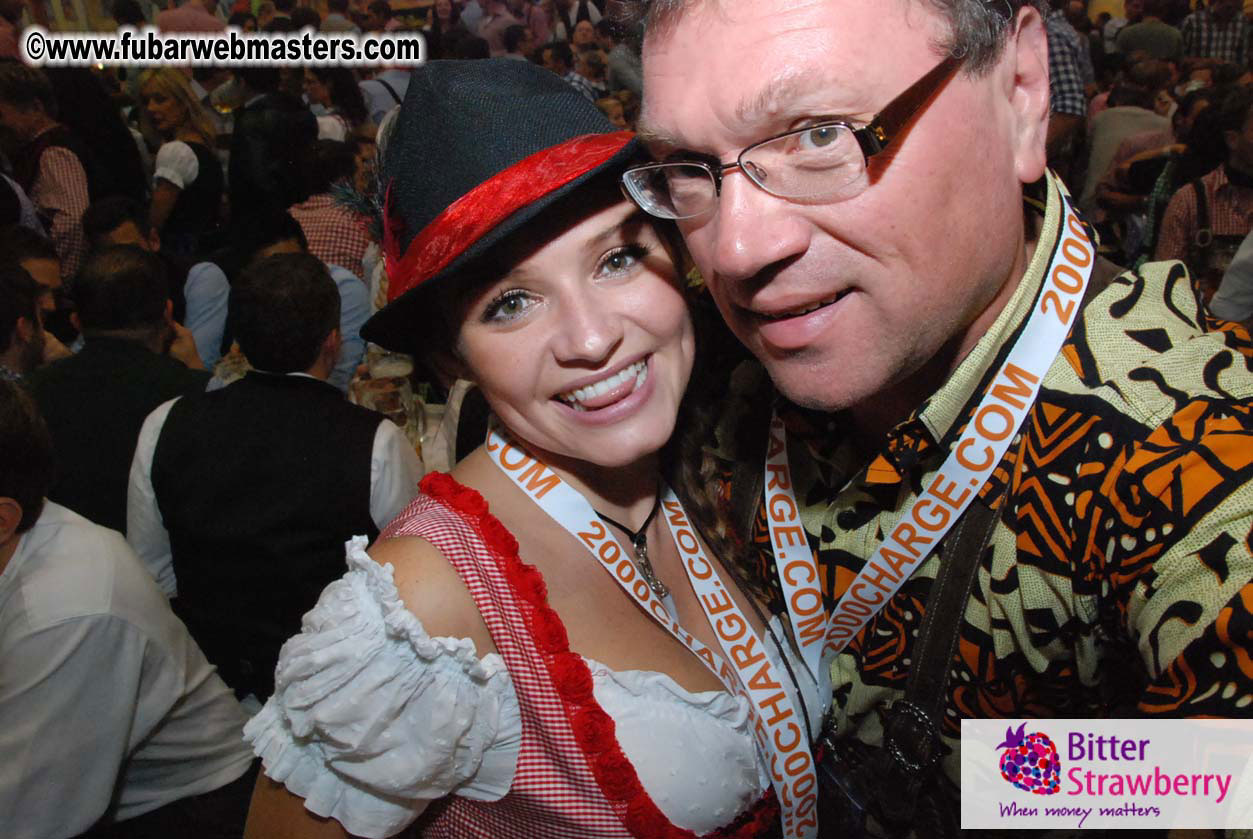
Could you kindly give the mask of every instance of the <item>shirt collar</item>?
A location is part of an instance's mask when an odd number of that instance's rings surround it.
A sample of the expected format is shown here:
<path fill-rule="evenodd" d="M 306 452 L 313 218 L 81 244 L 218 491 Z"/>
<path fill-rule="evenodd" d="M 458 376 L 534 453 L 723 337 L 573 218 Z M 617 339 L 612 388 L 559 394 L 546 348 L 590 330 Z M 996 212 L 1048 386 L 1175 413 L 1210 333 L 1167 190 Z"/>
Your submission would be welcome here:
<path fill-rule="evenodd" d="M 921 407 L 917 415 L 935 441 L 942 441 L 971 406 L 972 400 L 982 395 L 980 387 L 988 372 L 1002 351 L 1016 336 L 1032 310 L 1053 250 L 1052 245 L 1060 234 L 1063 221 L 1061 217 L 1060 184 L 1050 172 L 1046 182 L 1047 203 L 1035 250 L 1016 290 L 997 318 L 942 386 Z"/>
<path fill-rule="evenodd" d="M 1045 182 L 1046 205 L 1036 247 L 1022 278 L 1010 299 L 990 327 L 940 388 L 906 419 L 889 431 L 883 446 L 867 467 L 863 479 L 869 485 L 895 485 L 931 457 L 950 436 L 964 426 L 963 419 L 973 410 L 986 385 L 986 378 L 1016 338 L 1035 304 L 1053 249 L 1063 224 L 1060 196 L 1061 183 L 1049 172 Z M 811 454 L 833 465 L 852 465 L 852 452 L 830 451 L 819 453 L 824 443 L 820 435 L 810 439 Z M 837 434 L 838 450 L 851 445 L 845 435 Z"/>

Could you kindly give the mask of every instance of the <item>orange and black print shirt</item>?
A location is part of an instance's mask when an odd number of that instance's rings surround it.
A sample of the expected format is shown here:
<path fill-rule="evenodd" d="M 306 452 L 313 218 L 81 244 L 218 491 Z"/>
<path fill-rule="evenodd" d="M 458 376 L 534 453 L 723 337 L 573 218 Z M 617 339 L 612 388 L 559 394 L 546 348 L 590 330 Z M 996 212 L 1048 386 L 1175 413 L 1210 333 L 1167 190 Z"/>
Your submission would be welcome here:
<path fill-rule="evenodd" d="M 951 665 L 943 733 L 951 752 L 944 767 L 956 783 L 961 718 L 1253 715 L 1253 411 L 1253 346 L 1243 328 L 1206 317 L 1182 265 L 1158 262 L 1119 276 L 1085 305 L 1022 427 L 981 497 L 1001 513 L 961 622 L 958 648 Z M 819 562 L 829 611 L 900 517 L 901 509 L 932 480 L 1041 295 L 1043 275 L 1059 236 L 1060 206 L 1052 180 L 1041 235 L 1026 276 L 1000 317 L 946 383 L 906 421 L 891 431 L 882 450 L 868 463 L 841 434 L 839 418 L 780 405 L 803 523 Z M 904 693 L 914 641 L 938 565 L 938 548 L 831 665 L 838 731 L 880 745 L 883 712 Z M 736 407 L 762 402 L 744 386 L 728 395 L 716 438 L 707 449 L 716 460 L 737 429 Z M 753 525 L 750 566 L 775 579 L 764 503 Z M 732 509 L 729 460 L 712 489 Z M 775 586 L 773 611 L 783 609 Z"/>

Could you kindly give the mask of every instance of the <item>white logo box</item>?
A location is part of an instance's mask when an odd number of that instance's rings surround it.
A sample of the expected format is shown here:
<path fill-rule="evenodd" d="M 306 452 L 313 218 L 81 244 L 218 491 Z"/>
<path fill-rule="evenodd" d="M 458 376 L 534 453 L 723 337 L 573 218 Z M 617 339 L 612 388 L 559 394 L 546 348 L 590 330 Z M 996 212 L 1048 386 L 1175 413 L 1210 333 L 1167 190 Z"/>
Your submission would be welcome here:
<path fill-rule="evenodd" d="M 1086 829 L 1253 828 L 1253 720 L 1096 720 L 963 720 L 961 724 L 961 828 L 966 829 Z M 1009 773 L 1025 787 L 1056 791 L 1044 795 L 1013 785 L 1004 775 Z M 1050 744 L 1057 750 L 1053 760 Z"/>

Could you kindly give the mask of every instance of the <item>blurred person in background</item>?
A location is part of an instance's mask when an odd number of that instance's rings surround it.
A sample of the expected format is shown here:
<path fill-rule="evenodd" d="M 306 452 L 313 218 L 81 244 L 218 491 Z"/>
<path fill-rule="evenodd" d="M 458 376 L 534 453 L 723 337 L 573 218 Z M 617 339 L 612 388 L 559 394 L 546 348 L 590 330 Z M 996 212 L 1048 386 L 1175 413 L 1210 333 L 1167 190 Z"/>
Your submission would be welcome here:
<path fill-rule="evenodd" d="M 161 236 L 164 247 L 170 252 L 189 259 L 198 256 L 206 239 L 213 237 L 220 224 L 220 214 L 225 180 L 220 159 L 215 150 L 217 131 L 213 114 L 202 105 L 190 88 L 186 74 L 172 67 L 146 71 L 140 78 L 141 102 L 152 124 L 164 140 L 156 153 L 149 223 Z"/>

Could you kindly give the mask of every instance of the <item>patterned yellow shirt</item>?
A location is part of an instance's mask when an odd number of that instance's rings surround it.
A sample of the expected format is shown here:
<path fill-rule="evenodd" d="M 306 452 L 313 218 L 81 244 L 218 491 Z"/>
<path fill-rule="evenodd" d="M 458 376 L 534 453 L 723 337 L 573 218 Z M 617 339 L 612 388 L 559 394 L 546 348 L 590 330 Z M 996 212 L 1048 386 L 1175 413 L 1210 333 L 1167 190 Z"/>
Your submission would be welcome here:
<path fill-rule="evenodd" d="M 948 682 L 943 729 L 946 773 L 957 782 L 959 720 L 965 718 L 1253 715 L 1253 412 L 1253 345 L 1241 327 L 1207 318 L 1181 264 L 1160 262 L 1119 276 L 1085 304 L 1030 413 L 981 497 L 1000 515 L 967 603 Z M 859 456 L 841 430 L 841 418 L 778 404 L 789 433 L 789 452 L 804 525 L 819 561 L 829 611 L 900 516 L 901 509 L 934 477 L 1043 292 L 1042 278 L 1060 233 L 1060 203 L 1052 180 L 1038 244 L 1024 278 L 1006 308 L 948 381 L 889 435 L 874 459 Z M 904 693 L 914 641 L 939 563 L 937 549 L 831 665 L 838 732 L 877 746 L 882 740 L 882 713 Z M 763 436 L 760 380 L 742 370 L 733 379 L 714 440 L 707 445 L 724 522 L 745 507 L 732 488 L 736 441 Z M 775 580 L 764 506 L 759 503 L 750 539 L 750 572 Z M 774 587 L 772 611 L 783 608 Z"/>

